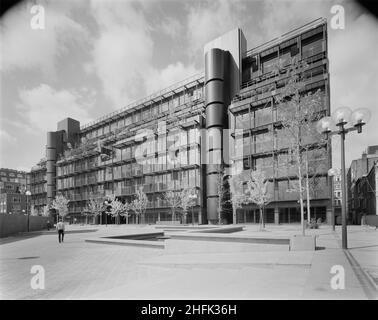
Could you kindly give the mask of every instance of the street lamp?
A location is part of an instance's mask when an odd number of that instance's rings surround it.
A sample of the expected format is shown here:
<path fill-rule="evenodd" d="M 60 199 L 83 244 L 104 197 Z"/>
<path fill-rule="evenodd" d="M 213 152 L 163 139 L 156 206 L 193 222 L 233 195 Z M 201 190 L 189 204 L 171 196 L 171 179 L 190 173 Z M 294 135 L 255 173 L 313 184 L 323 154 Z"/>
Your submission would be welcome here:
<path fill-rule="evenodd" d="M 341 107 L 335 111 L 331 117 L 325 117 L 319 120 L 316 126 L 318 132 L 326 135 L 328 141 L 328 137 L 336 134 L 340 135 L 341 145 L 341 173 L 342 195 L 342 248 L 347 250 L 347 230 L 346 207 L 346 192 L 345 169 L 345 135 L 352 131 L 362 132 L 362 126 L 366 124 L 370 120 L 371 114 L 369 110 L 364 108 L 358 109 L 354 111 L 347 107 Z M 346 127 L 349 122 L 353 126 Z"/>
<path fill-rule="evenodd" d="M 28 209 L 28 198 L 31 194 L 31 193 L 28 189 L 25 193 L 26 197 L 26 204 L 27 218 L 28 216 L 27 221 L 27 230 L 29 233 L 29 217 L 30 213 Z"/>
<path fill-rule="evenodd" d="M 194 202 L 196 198 L 197 200 L 197 194 L 195 193 L 193 193 L 189 195 L 189 198 L 193 200 Z M 192 206 L 192 223 L 194 226 L 194 203 Z"/>
<path fill-rule="evenodd" d="M 328 176 L 330 180 L 331 192 L 331 208 L 332 212 L 331 216 L 332 228 L 334 232 L 335 230 L 335 214 L 334 195 L 334 176 L 337 175 L 337 170 L 333 168 L 332 168 L 328 170 Z"/>

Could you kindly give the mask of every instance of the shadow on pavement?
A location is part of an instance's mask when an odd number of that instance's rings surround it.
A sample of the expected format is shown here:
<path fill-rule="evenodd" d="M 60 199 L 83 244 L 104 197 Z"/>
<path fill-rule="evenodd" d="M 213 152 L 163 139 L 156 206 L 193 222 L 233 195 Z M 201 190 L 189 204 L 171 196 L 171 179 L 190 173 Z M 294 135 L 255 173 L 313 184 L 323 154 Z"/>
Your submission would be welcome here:
<path fill-rule="evenodd" d="M 23 240 L 40 236 L 42 234 L 31 234 L 27 235 L 21 235 L 11 236 L 3 238 L 0 239 L 0 245 L 1 245 L 5 244 L 19 241 Z"/>

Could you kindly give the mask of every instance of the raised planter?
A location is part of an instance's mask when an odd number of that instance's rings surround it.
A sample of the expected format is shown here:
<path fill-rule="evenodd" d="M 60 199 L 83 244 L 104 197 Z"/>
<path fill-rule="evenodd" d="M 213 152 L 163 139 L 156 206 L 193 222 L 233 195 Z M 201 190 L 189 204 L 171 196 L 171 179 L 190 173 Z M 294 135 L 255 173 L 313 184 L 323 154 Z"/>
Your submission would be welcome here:
<path fill-rule="evenodd" d="M 312 235 L 302 236 L 304 235 L 295 235 L 290 238 L 290 246 L 289 250 L 292 251 L 315 251 L 316 245 L 316 237 Z"/>

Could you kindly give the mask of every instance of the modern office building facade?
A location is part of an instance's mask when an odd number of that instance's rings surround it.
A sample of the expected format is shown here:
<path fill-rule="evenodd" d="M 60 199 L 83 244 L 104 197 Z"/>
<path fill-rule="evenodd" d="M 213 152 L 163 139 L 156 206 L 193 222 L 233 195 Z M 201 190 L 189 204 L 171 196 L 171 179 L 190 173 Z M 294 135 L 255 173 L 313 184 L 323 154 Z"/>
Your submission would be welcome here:
<path fill-rule="evenodd" d="M 36 165 L 31 168 L 30 177 L 31 203 L 36 213 L 40 215 L 44 213 L 44 208 L 47 204 L 47 188 L 46 183 L 47 185 L 46 170 L 46 158 L 42 158 Z"/>
<path fill-rule="evenodd" d="M 18 185 L 18 190 L 23 193 L 30 188 L 30 173 L 23 171 L 12 169 L 4 168 L 0 168 L 0 180 L 2 183 L 2 188 L 7 185 L 11 186 L 9 188 L 15 191 L 16 191 Z"/>
<path fill-rule="evenodd" d="M 0 168 L 0 213 L 5 214 L 19 214 L 26 213 L 27 206 L 26 191 L 30 190 L 30 173 L 13 169 L 4 168 Z"/>
<path fill-rule="evenodd" d="M 341 170 L 337 168 L 336 173 L 332 178 L 333 180 L 333 202 L 335 218 L 335 222 L 338 224 L 341 224 L 341 211 L 342 197 L 341 176 Z"/>
<path fill-rule="evenodd" d="M 47 133 L 46 160 L 33 175 L 40 174 L 36 184 L 45 186 L 40 195 L 48 205 L 56 194 L 61 193 L 70 199 L 70 216 L 79 216 L 83 211 L 89 198 L 94 195 L 101 197 L 112 194 L 124 201 L 131 201 L 137 189 L 142 187 L 148 198 L 145 223 L 171 219 L 169 206 L 162 195 L 169 190 L 180 190 L 187 187 L 196 188 L 195 204 L 187 218 L 188 223 L 214 223 L 218 222 L 217 201 L 217 178 L 220 172 L 232 173 L 234 168 L 239 168 L 241 173 L 259 167 L 268 174 L 272 200 L 267 207 L 267 222 L 300 222 L 298 194 L 287 192 L 290 188 L 290 181 L 295 180 L 294 168 L 287 160 L 287 136 L 280 125 L 281 120 L 274 98 L 285 86 L 288 79 L 284 72 L 276 72 L 274 66 L 280 63 L 282 71 L 289 67 L 294 59 L 307 62 L 309 67 L 304 71 L 299 71 L 305 82 L 304 92 L 322 90 L 322 111 L 326 116 L 330 113 L 327 47 L 327 25 L 325 19 L 319 19 L 254 49 L 247 50 L 247 42 L 241 30 L 235 29 L 207 44 L 204 49 L 205 72 L 161 91 L 83 126 L 76 120 L 68 118 L 59 123 L 56 131 Z M 314 183 L 310 194 L 312 215 L 330 221 L 331 205 L 327 171 L 331 164 L 330 151 L 317 135 L 306 138 L 311 166 L 314 161 L 318 170 L 311 173 Z M 256 222 L 256 207 L 250 204 L 238 210 L 237 222 Z M 232 216 L 224 213 L 223 219 L 231 224 Z"/>
<path fill-rule="evenodd" d="M 378 160 L 376 160 L 372 166 L 368 173 L 360 177 L 355 181 L 353 193 L 356 196 L 352 199 L 353 201 L 353 206 L 354 212 L 356 219 L 355 223 L 361 223 L 361 219 L 364 215 L 367 216 L 376 216 L 376 220 L 378 217 L 378 209 L 377 205 L 378 195 Z"/>
<path fill-rule="evenodd" d="M 353 160 L 347 172 L 347 190 L 348 194 L 347 198 L 348 202 L 348 222 L 354 224 L 360 224 L 362 214 L 374 214 L 376 205 L 374 192 L 375 188 L 375 167 L 378 160 L 378 145 L 373 146 L 369 146 L 366 151 L 361 156 L 361 158 Z"/>

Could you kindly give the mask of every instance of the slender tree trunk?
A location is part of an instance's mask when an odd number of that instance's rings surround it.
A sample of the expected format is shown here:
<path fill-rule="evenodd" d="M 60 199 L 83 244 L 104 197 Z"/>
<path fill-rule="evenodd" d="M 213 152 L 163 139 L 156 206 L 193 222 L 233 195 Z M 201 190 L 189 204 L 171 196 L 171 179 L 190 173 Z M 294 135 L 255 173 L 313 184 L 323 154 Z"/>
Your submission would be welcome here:
<path fill-rule="evenodd" d="M 310 208 L 310 203 L 309 186 L 309 182 L 308 169 L 308 149 L 306 148 L 306 183 L 306 189 L 307 207 L 307 219 L 309 224 L 311 220 L 310 213 L 311 213 Z"/>
<path fill-rule="evenodd" d="M 298 171 L 298 175 L 299 191 L 300 203 L 301 217 L 302 233 L 303 237 L 305 234 L 305 230 L 304 211 L 303 195 L 302 190 L 302 174 L 300 158 L 300 154 L 299 145 L 297 148 L 297 155 Z"/>
<path fill-rule="evenodd" d="M 264 213 L 263 208 L 261 207 L 259 207 L 260 219 L 260 230 L 264 230 L 265 228 Z"/>

